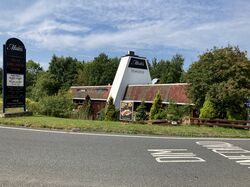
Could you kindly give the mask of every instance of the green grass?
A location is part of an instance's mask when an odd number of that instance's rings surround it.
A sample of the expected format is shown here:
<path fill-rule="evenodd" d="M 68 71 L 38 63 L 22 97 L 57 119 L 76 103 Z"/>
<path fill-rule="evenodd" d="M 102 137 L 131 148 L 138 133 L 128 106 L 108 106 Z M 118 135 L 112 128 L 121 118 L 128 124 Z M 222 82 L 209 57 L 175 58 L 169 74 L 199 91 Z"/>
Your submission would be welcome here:
<path fill-rule="evenodd" d="M 43 116 L 32 116 L 28 117 L 22 117 L 4 118 L 0 118 L 0 124 L 12 126 L 24 126 L 32 128 L 38 128 L 59 129 L 63 130 L 70 131 L 74 128 L 78 128 L 82 131 L 87 132 L 103 132 L 112 133 L 135 134 L 147 134 L 154 135 L 177 136 L 205 137 L 223 137 L 246 138 L 250 138 L 250 131 L 246 130 L 231 129 L 227 128 L 217 127 L 201 127 L 188 125 L 178 126 L 157 126 L 137 124 L 124 123 L 120 122 L 98 121 L 81 120 L 73 119 L 67 119 L 51 117 Z"/>

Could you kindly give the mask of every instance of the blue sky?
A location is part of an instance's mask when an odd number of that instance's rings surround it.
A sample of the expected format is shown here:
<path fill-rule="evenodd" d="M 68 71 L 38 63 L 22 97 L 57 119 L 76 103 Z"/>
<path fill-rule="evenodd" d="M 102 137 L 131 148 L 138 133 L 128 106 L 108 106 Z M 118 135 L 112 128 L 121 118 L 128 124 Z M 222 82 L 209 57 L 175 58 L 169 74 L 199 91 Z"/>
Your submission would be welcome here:
<path fill-rule="evenodd" d="M 197 56 L 213 46 L 217 46 L 238 45 L 241 50 L 250 51 L 250 0 L 244 0 L 147 0 L 55 0 L 39 0 L 35 1 L 11 0 L 0 2 L 0 40 L 3 45 L 9 37 L 16 37 L 21 39 L 26 46 L 27 52 L 27 59 L 31 59 L 37 61 L 46 69 L 53 54 L 60 56 L 70 56 L 75 57 L 80 60 L 90 61 L 100 53 L 105 52 L 109 57 L 121 56 L 127 53 L 128 50 L 134 50 L 138 55 L 147 57 L 150 61 L 154 56 L 158 59 L 163 59 L 170 58 L 177 53 L 182 54 L 185 59 L 185 70 L 193 61 L 197 60 Z M 2 54 L 0 54 L 0 62 L 2 65 Z"/>

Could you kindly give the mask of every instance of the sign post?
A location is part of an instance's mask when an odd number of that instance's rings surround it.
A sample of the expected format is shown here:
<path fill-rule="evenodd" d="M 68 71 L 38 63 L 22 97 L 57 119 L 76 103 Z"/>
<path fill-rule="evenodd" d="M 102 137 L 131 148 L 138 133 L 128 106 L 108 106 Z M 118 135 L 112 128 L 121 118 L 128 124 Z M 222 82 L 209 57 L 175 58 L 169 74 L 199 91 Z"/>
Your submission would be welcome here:
<path fill-rule="evenodd" d="M 23 107 L 24 109 L 24 113 L 26 110 L 26 104 L 25 100 L 26 96 L 26 50 L 24 44 L 19 39 L 15 38 L 9 38 L 3 46 L 3 113 L 5 113 L 5 109 L 8 108 Z"/>

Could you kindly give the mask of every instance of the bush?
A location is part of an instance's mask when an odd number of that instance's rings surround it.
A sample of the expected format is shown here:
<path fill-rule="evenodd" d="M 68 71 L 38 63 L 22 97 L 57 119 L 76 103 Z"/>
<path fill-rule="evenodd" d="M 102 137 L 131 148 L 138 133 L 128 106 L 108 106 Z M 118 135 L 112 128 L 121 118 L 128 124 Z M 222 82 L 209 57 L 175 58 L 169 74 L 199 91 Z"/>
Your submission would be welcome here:
<path fill-rule="evenodd" d="M 150 114 L 149 118 L 152 120 L 158 119 L 162 119 L 160 113 L 162 113 L 163 108 L 162 107 L 162 102 L 160 94 L 160 92 L 158 91 L 154 99 L 153 104 L 150 110 Z"/>
<path fill-rule="evenodd" d="M 105 120 L 105 108 L 103 109 L 98 112 L 98 118 L 97 119 L 101 121 Z"/>
<path fill-rule="evenodd" d="M 29 98 L 26 98 L 26 106 L 27 110 L 32 112 L 35 113 L 39 113 L 39 107 L 38 102 L 36 102 Z"/>
<path fill-rule="evenodd" d="M 114 121 L 118 120 L 118 117 L 119 111 L 117 111 L 113 103 L 113 99 L 114 98 L 110 97 L 106 105 L 105 112 L 105 121 Z"/>
<path fill-rule="evenodd" d="M 205 101 L 202 108 L 201 108 L 199 117 L 202 118 L 216 118 L 216 115 L 217 113 L 215 108 L 214 105 L 209 98 L 210 97 L 206 97 Z"/>
<path fill-rule="evenodd" d="M 59 94 L 52 96 L 46 96 L 41 99 L 38 103 L 39 108 L 38 111 L 40 114 L 57 117 L 69 117 L 71 114 L 74 107 L 74 105 L 71 98 L 70 97 L 67 93 L 59 93 Z"/>
<path fill-rule="evenodd" d="M 144 101 L 142 101 L 140 105 L 136 108 L 135 120 L 137 121 L 141 121 L 146 120 L 148 116 L 147 117 L 146 111 L 146 107 Z"/>
<path fill-rule="evenodd" d="M 188 105 L 177 105 L 176 103 L 172 102 L 170 102 L 167 106 L 165 110 L 166 117 L 167 119 L 176 120 L 180 119 L 186 116 L 190 116 L 190 106 Z"/>
<path fill-rule="evenodd" d="M 77 113 L 77 117 L 80 119 L 93 119 L 93 108 L 91 100 L 89 96 L 87 95 L 84 102 L 82 106 L 80 106 L 78 111 Z"/>

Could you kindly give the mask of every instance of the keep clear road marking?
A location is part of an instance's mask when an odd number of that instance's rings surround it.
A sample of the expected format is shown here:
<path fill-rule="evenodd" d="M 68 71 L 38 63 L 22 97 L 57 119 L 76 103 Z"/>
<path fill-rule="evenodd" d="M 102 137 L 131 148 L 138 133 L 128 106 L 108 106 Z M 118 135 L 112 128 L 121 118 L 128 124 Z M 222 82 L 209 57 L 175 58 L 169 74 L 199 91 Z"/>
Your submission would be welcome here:
<path fill-rule="evenodd" d="M 232 144 L 226 142 L 216 141 L 199 141 L 201 142 L 196 142 L 197 144 L 207 148 L 220 155 L 231 160 L 235 160 L 237 164 L 243 165 L 250 166 L 250 151 L 248 150 L 246 150 Z M 250 167 L 248 167 L 249 168 L 250 170 Z"/>
<path fill-rule="evenodd" d="M 179 163 L 196 162 L 206 162 L 205 160 L 199 157 L 198 157 L 194 154 L 190 152 L 187 152 L 187 149 L 148 149 L 148 150 L 155 159 L 157 162 L 162 163 Z"/>

